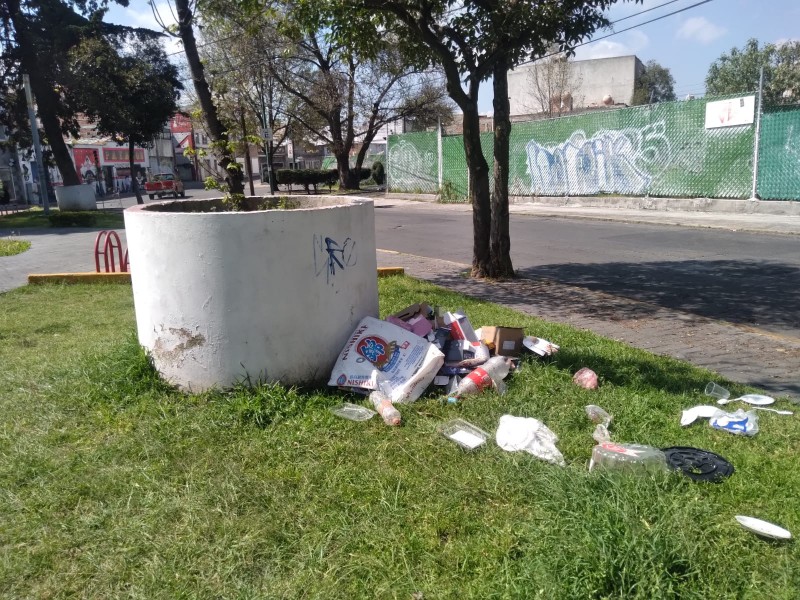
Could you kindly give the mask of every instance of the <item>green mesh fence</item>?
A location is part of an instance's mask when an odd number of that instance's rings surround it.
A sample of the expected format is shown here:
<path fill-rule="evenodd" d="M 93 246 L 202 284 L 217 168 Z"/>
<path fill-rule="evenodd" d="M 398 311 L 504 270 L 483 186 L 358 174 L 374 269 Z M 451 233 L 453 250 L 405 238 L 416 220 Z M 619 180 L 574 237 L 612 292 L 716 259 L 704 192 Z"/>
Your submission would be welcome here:
<path fill-rule="evenodd" d="M 400 135 L 390 135 L 387 144 L 387 184 L 390 191 L 418 193 L 438 193 L 438 149 L 437 134 L 433 132 L 420 132 Z"/>
<path fill-rule="evenodd" d="M 510 194 L 517 196 L 550 195 L 557 196 L 611 194 L 686 197 L 747 198 L 752 190 L 753 125 L 712 129 L 705 129 L 706 98 L 513 124 L 510 141 Z M 435 132 L 390 137 L 387 165 L 390 191 L 435 192 L 438 188 L 437 137 Z M 459 195 L 466 196 L 468 180 L 461 136 L 445 136 L 442 141 L 443 181 Z M 481 135 L 483 152 L 492 168 L 492 134 Z"/>
<path fill-rule="evenodd" d="M 800 106 L 767 108 L 762 116 L 759 154 L 758 195 L 763 199 L 800 200 Z"/>
<path fill-rule="evenodd" d="M 367 153 L 363 162 L 362 167 L 367 168 L 371 168 L 375 161 L 384 162 L 384 152 L 379 152 L 377 153 Z M 335 156 L 326 156 L 322 162 L 321 169 L 330 169 L 337 168 L 337 162 Z M 350 159 L 350 166 L 355 168 L 356 158 L 357 157 L 353 156 Z"/>

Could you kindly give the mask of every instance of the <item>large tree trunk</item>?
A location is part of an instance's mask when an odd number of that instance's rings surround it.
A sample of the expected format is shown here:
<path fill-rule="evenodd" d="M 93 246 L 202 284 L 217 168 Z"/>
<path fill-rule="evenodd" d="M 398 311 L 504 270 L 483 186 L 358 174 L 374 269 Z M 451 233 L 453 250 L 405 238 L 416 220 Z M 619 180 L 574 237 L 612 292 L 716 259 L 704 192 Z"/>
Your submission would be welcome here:
<path fill-rule="evenodd" d="M 129 164 L 132 190 L 136 196 L 137 204 L 144 204 L 143 197 L 138 182 L 134 168 L 135 168 L 135 147 L 133 141 L 129 141 Z"/>
<path fill-rule="evenodd" d="M 345 190 L 354 190 L 359 188 L 359 183 L 357 175 L 350 167 L 349 158 L 349 153 L 347 150 L 340 148 L 335 148 L 334 153 L 337 163 L 337 168 L 339 175 L 339 181 L 340 189 Z"/>
<path fill-rule="evenodd" d="M 489 276 L 495 278 L 506 278 L 515 276 L 510 255 L 509 210 L 508 185 L 509 177 L 509 144 L 511 127 L 507 72 L 508 66 L 506 60 L 499 60 L 495 67 L 493 75 L 494 141 L 494 187 L 491 199 L 490 261 Z"/>
<path fill-rule="evenodd" d="M 233 158 L 226 130 L 219 119 L 217 109 L 213 102 L 210 89 L 204 75 L 204 68 L 199 56 L 196 40 L 193 31 L 193 15 L 190 8 L 190 0 L 174 0 L 178 19 L 178 29 L 200 106 L 210 135 L 221 156 L 220 164 L 228 175 L 229 187 L 229 192 L 233 194 L 244 194 L 244 187 L 242 170 Z"/>
<path fill-rule="evenodd" d="M 28 31 L 28 23 L 17 0 L 9 0 L 8 7 L 15 34 L 16 41 L 19 46 L 23 70 L 30 76 L 31 88 L 36 101 L 38 117 L 44 129 L 46 141 L 49 145 L 65 186 L 81 184 L 71 154 L 64 141 L 57 110 L 59 99 L 53 85 L 42 77 L 44 70 L 39 67 L 38 63 L 39 57 Z M 40 174 L 43 183 L 45 174 Z M 43 195 L 44 202 L 49 200 Z M 46 61 L 46 56 L 41 58 Z"/>
<path fill-rule="evenodd" d="M 491 275 L 490 247 L 491 215 L 488 170 L 488 165 L 483 155 L 480 140 L 480 120 L 476 102 L 472 102 L 467 105 L 461 107 L 463 112 L 463 136 L 466 159 L 469 175 L 469 196 L 473 210 L 473 258 L 471 274 L 474 277 L 486 277 Z"/>

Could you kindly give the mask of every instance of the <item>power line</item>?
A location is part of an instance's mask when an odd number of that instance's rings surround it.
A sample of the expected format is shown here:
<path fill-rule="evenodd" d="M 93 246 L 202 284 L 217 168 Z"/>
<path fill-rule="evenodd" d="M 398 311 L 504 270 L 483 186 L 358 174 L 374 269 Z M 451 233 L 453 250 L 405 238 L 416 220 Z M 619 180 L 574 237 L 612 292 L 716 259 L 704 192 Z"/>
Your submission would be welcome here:
<path fill-rule="evenodd" d="M 606 35 L 583 42 L 572 47 L 572 49 L 584 46 L 631 30 L 669 17 L 710 2 L 713 0 L 702 0 L 691 5 L 634 25 L 618 31 L 615 31 Z M 535 62 L 539 60 L 560 54 L 560 52 L 554 52 L 531 60 L 520 63 L 518 67 Z M 609 24 L 612 25 L 619 21 L 616 21 Z M 630 17 L 625 17 L 623 20 Z"/>
<path fill-rule="evenodd" d="M 653 7 L 643 10 L 622 18 L 616 20 L 611 24 L 615 24 L 625 20 L 639 16 L 643 14 L 663 7 L 675 3 L 681 0 L 669 0 L 669 1 Z"/>

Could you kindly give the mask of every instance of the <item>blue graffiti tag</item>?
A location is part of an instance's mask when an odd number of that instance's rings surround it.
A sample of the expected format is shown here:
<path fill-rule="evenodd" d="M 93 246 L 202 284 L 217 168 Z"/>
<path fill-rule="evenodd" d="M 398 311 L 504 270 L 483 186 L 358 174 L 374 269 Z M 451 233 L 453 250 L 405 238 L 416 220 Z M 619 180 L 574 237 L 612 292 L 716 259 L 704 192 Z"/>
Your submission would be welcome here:
<path fill-rule="evenodd" d="M 356 264 L 355 241 L 348 237 L 344 241 L 341 245 L 332 238 L 314 235 L 314 256 L 315 270 L 317 277 L 324 271 L 326 271 L 328 282 L 337 272 L 337 266 L 340 271 L 348 267 Z"/>

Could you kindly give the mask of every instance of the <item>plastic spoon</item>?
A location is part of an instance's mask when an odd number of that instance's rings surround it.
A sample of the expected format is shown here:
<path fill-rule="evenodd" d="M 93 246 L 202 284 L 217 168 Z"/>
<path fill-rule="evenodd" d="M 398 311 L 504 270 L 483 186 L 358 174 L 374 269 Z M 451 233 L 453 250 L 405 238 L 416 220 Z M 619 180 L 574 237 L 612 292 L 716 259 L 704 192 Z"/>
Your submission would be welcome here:
<path fill-rule="evenodd" d="M 766 408 L 754 406 L 753 409 L 756 410 L 760 410 L 772 412 L 781 415 L 794 415 L 793 411 L 786 410 L 782 410 Z"/>
<path fill-rule="evenodd" d="M 775 399 L 768 396 L 757 394 L 747 394 L 736 398 L 728 399 L 719 399 L 716 404 L 725 404 L 740 401 L 753 405 L 768 405 L 774 403 Z"/>

